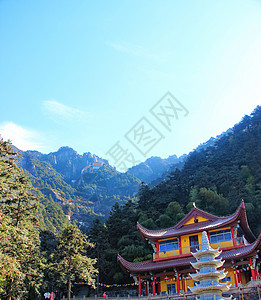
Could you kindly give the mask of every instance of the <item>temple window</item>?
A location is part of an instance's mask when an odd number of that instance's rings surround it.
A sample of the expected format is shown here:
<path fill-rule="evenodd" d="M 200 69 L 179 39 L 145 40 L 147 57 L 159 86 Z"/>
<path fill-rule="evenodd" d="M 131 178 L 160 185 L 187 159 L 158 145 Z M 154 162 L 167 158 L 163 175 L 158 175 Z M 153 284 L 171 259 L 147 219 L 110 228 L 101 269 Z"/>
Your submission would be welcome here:
<path fill-rule="evenodd" d="M 172 239 L 164 241 L 160 241 L 159 244 L 159 252 L 165 252 L 170 251 L 177 250 L 179 249 L 179 245 L 178 240 L 179 239 L 175 238 L 173 239 Z"/>
<path fill-rule="evenodd" d="M 232 240 L 231 230 L 229 229 L 225 229 L 227 230 L 221 230 L 209 233 L 210 238 L 210 242 L 211 244 L 223 242 Z"/>
<path fill-rule="evenodd" d="M 189 237 L 190 245 L 190 250 L 191 252 L 195 252 L 199 247 L 198 235 L 193 235 L 195 236 L 191 236 Z"/>
<path fill-rule="evenodd" d="M 176 287 L 175 283 L 173 284 L 167 284 L 167 291 L 169 295 L 171 294 L 175 294 L 176 292 Z"/>

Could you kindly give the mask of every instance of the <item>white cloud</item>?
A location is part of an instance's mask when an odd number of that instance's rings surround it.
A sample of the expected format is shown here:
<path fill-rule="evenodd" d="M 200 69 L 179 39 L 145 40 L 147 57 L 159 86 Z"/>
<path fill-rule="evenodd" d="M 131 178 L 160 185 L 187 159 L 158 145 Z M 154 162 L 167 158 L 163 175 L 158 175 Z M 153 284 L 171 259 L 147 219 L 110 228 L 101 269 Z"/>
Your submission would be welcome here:
<path fill-rule="evenodd" d="M 26 150 L 40 150 L 44 147 L 38 142 L 39 138 L 39 133 L 34 130 L 24 128 L 12 122 L 2 122 L 4 123 L 0 123 L 0 133 L 1 137 L 5 140 L 11 140 L 13 145 L 20 149 L 21 150 L 25 151 Z"/>
<path fill-rule="evenodd" d="M 153 53 L 142 46 L 128 43 L 124 44 L 114 43 L 113 42 L 109 43 L 109 47 L 110 46 L 117 51 L 121 52 L 134 56 L 141 57 L 143 58 L 161 62 L 165 60 L 169 57 L 170 54 L 166 52 L 164 53 Z"/>
<path fill-rule="evenodd" d="M 64 120 L 62 121 L 87 121 L 89 117 L 90 118 L 91 114 L 83 110 L 78 109 L 76 108 L 65 105 L 57 101 L 53 100 L 47 100 L 42 103 L 44 109 L 48 114 L 50 117 L 54 117 L 55 119 L 53 120 L 58 121 Z"/>

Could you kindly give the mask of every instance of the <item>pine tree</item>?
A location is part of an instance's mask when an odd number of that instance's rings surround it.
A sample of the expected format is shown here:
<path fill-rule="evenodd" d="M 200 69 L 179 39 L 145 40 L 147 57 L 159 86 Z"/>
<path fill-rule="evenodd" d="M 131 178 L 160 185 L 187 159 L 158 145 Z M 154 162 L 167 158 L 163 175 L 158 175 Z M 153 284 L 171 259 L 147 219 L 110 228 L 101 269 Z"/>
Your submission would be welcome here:
<path fill-rule="evenodd" d="M 72 281 L 77 280 L 83 280 L 93 287 L 95 287 L 95 277 L 98 272 L 95 267 L 96 259 L 89 258 L 87 255 L 87 248 L 95 246 L 87 240 L 87 236 L 84 235 L 76 225 L 69 225 L 61 234 L 59 240 L 56 253 L 52 256 L 55 260 L 50 267 L 53 271 L 55 277 L 59 278 L 60 282 L 64 284 L 68 283 L 68 295 L 67 299 L 70 300 L 71 298 L 71 285 Z"/>
<path fill-rule="evenodd" d="M 19 300 L 22 295 L 30 292 L 31 295 L 38 293 L 38 288 L 41 282 L 42 274 L 42 265 L 39 247 L 39 235 L 37 227 L 37 220 L 35 215 L 37 208 L 37 200 L 32 191 L 32 187 L 24 172 L 17 166 L 17 153 L 14 151 L 10 142 L 6 142 L 1 139 L 0 142 L 0 203 L 2 212 L 1 219 L 0 237 L 1 241 L 0 248 L 0 254 L 5 258 L 1 266 L 2 270 L 2 277 L 4 274 L 4 284 L 2 287 L 2 294 L 9 300 L 14 298 Z"/>
<path fill-rule="evenodd" d="M 104 283 L 106 280 L 106 274 L 108 274 L 110 267 L 107 259 L 106 258 L 106 251 L 109 247 L 108 233 L 107 228 L 105 225 L 100 222 L 100 220 L 96 219 L 93 223 L 93 225 L 90 230 L 89 237 L 90 241 L 95 245 L 93 249 L 90 251 L 92 256 L 93 257 L 97 258 L 97 266 L 98 270 L 97 283 L 97 295 L 99 291 L 99 283 L 103 281 Z"/>

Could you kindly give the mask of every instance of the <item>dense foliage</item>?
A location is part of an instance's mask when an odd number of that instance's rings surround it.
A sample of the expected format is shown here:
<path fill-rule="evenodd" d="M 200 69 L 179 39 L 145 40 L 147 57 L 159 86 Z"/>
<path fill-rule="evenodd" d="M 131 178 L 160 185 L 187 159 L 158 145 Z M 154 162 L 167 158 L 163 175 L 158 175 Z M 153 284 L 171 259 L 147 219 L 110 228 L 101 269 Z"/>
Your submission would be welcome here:
<path fill-rule="evenodd" d="M 103 249 L 104 245 L 108 245 L 100 256 L 100 278 L 107 282 L 116 281 L 129 280 L 119 269 L 116 262 L 116 256 L 118 252 L 126 259 L 130 261 L 140 261 L 151 257 L 151 249 L 145 246 L 137 234 L 136 223 L 137 221 L 147 228 L 152 229 L 171 227 L 184 217 L 193 206 L 193 201 L 200 208 L 215 215 L 222 216 L 232 214 L 238 207 L 242 199 L 244 199 L 250 226 L 255 234 L 259 234 L 261 230 L 261 136 L 261 108 L 259 105 L 250 116 L 246 116 L 230 130 L 221 136 L 209 147 L 202 147 L 190 153 L 182 169 L 175 168 L 166 179 L 156 186 L 151 188 L 143 182 L 140 187 L 138 201 L 134 199 L 123 206 L 115 205 L 112 210 L 109 218 L 104 226 L 95 224 L 91 231 L 90 237 L 92 237 L 93 242 L 97 242 L 96 238 L 97 234 L 92 234 L 98 228 L 107 239 L 99 241 L 99 249 Z"/>
<path fill-rule="evenodd" d="M 137 193 L 139 186 L 140 180 L 131 174 L 127 173 L 119 173 L 105 161 L 89 153 L 85 153 L 81 155 L 69 147 L 62 147 L 56 152 L 45 154 L 35 151 L 28 151 L 22 152 L 19 162 L 20 165 L 29 175 L 33 185 L 43 196 L 49 200 L 51 199 L 58 203 L 64 214 L 68 215 L 74 221 L 88 228 L 96 218 L 102 219 L 109 216 L 110 208 L 117 202 L 124 204 Z M 63 223 L 64 216 L 57 211 L 57 208 L 52 201 L 47 203 L 60 214 L 59 219 L 59 223 Z M 98 159 L 102 162 L 102 166 L 93 171 L 91 166 Z M 51 223 L 55 223 L 55 220 L 49 220 L 48 223 L 49 228 L 44 228 L 50 230 L 51 228 Z"/>
<path fill-rule="evenodd" d="M 255 234 L 261 232 L 261 222 L 259 217 L 261 210 L 261 117 L 261 107 L 258 106 L 250 116 L 245 116 L 240 123 L 237 124 L 223 136 L 216 140 L 214 146 L 190 153 L 186 161 L 182 170 L 176 170 L 169 175 L 169 179 L 162 182 L 157 186 L 151 189 L 146 189 L 142 191 L 139 203 L 139 207 L 146 216 L 154 221 L 155 225 L 160 225 L 156 222 L 166 210 L 170 202 L 175 201 L 181 206 L 183 212 L 187 213 L 192 206 L 193 201 L 200 208 L 209 212 L 220 216 L 231 214 L 236 210 L 240 203 L 241 199 L 245 200 L 250 225 Z M 175 225 L 174 221 L 171 225 Z"/>
<path fill-rule="evenodd" d="M 40 240 L 38 230 L 36 226 L 36 219 L 35 215 L 37 208 L 37 200 L 34 194 L 30 191 L 31 187 L 30 183 L 24 173 L 16 164 L 17 159 L 10 143 L 0 140 L 0 191 L 1 219 L 0 232 L 1 242 L 0 246 L 1 260 L 1 274 L 6 274 L 1 283 L 2 296 L 8 299 L 18 299 L 24 294 L 31 292 L 30 294 L 37 293 L 41 281 L 42 275 L 41 257 L 39 249 Z"/>
<path fill-rule="evenodd" d="M 22 169 L 18 167 L 17 162 L 18 158 L 10 142 L 4 142 L 1 138 L 0 143 L 0 299 L 37 299 L 39 294 L 46 288 L 53 286 L 52 278 L 48 275 L 54 264 L 56 268 L 55 282 L 57 283 L 56 288 L 63 288 L 65 284 L 76 278 L 87 280 L 88 284 L 93 285 L 96 269 L 94 268 L 95 260 L 87 257 L 87 247 L 92 246 L 87 240 L 87 238 L 76 225 L 57 224 L 52 224 L 57 234 L 58 229 L 66 228 L 60 232 L 59 237 L 54 235 L 51 231 L 42 231 L 39 225 L 39 217 L 43 217 L 42 223 L 44 224 L 51 220 L 46 215 L 46 210 L 56 207 L 52 200 L 48 201 L 52 204 L 49 208 L 47 203 L 41 202 L 42 207 L 40 213 L 38 208 L 40 193 L 32 187 L 30 181 Z M 59 217 L 59 208 L 53 213 L 58 212 Z M 65 267 L 66 263 L 70 267 Z M 44 227 L 49 228 L 48 224 Z M 53 221 L 54 214 L 51 218 Z"/>
<path fill-rule="evenodd" d="M 97 270 L 94 266 L 96 262 L 96 259 L 89 258 L 87 255 L 87 247 L 93 247 L 93 244 L 87 241 L 86 237 L 80 230 L 76 225 L 70 225 L 63 231 L 59 238 L 56 250 L 50 257 L 52 262 L 49 265 L 48 271 L 52 273 L 52 277 L 54 282 L 56 282 L 56 286 L 63 284 L 68 284 L 67 299 L 70 299 L 71 295 L 71 282 L 76 280 L 77 281 L 84 281 L 93 287 L 95 287 L 95 281 Z"/>
<path fill-rule="evenodd" d="M 144 244 L 137 232 L 136 226 L 137 222 L 150 229 L 171 227 L 181 220 L 192 207 L 194 201 L 199 208 L 216 215 L 223 216 L 233 213 L 244 198 L 250 227 L 256 235 L 261 231 L 261 209 L 261 107 L 258 106 L 250 116 L 245 116 L 242 121 L 211 143 L 210 147 L 201 147 L 190 153 L 182 169 L 173 168 L 156 187 L 141 183 L 137 197 L 131 198 L 133 183 L 138 184 L 132 175 L 118 173 L 107 165 L 94 174 L 84 173 L 71 185 L 65 179 L 66 170 L 62 169 L 62 163 L 57 170 L 47 161 L 37 159 L 29 153 L 26 163 L 34 188 L 25 174 L 16 164 L 17 158 L 9 142 L 0 141 L 0 299 L 36 299 L 38 293 L 55 288 L 61 290 L 70 289 L 70 281 L 83 279 L 92 284 L 98 267 L 97 283 L 115 283 L 132 282 L 131 278 L 124 275 L 116 261 L 118 252 L 127 260 L 137 262 L 152 258 L 152 249 Z M 101 218 L 94 221 L 89 231 L 89 241 L 85 237 L 86 226 L 81 226 L 82 232 L 75 226 L 70 224 L 64 213 L 71 215 L 80 215 L 93 221 L 95 214 L 90 217 L 88 208 L 96 202 L 102 205 L 104 200 L 108 206 L 113 205 L 107 221 Z M 56 161 L 54 154 L 51 158 Z M 58 174 L 58 169 L 63 172 Z"/>

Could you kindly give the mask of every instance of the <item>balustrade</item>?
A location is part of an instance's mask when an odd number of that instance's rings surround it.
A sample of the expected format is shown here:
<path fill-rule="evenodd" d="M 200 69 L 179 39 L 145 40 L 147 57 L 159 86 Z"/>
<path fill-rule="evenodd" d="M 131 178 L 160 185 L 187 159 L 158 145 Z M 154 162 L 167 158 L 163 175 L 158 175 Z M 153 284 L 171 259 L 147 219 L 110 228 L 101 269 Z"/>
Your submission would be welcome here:
<path fill-rule="evenodd" d="M 201 244 L 200 244 L 197 246 L 189 247 L 191 246 L 182 247 L 178 250 L 167 251 L 155 253 L 153 254 L 154 259 L 165 258 L 169 257 L 173 257 L 181 255 L 187 255 L 192 253 L 190 252 L 194 252 L 201 249 Z M 225 249 L 233 246 L 233 240 L 229 240 L 229 241 L 220 242 L 211 244 L 211 247 L 214 249 Z M 243 245 L 245 244 L 243 237 L 237 237 L 236 240 L 236 246 Z M 180 250 L 181 248 L 181 252 Z"/>

